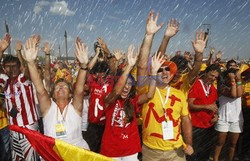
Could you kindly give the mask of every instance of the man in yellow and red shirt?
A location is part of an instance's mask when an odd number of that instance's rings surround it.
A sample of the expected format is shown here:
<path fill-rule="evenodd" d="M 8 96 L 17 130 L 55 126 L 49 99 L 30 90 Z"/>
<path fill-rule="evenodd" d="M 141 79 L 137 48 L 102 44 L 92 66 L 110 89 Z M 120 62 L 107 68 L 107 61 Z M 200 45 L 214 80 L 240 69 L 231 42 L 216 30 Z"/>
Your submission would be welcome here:
<path fill-rule="evenodd" d="M 143 156 L 142 160 L 146 161 L 157 160 L 172 160 L 185 161 L 185 154 L 190 155 L 193 153 L 192 142 L 192 134 L 191 123 L 187 107 L 187 103 L 185 98 L 183 92 L 180 91 L 169 86 L 169 82 L 171 81 L 177 70 L 177 67 L 175 63 L 167 61 L 166 60 L 159 70 L 156 76 L 150 76 L 155 79 L 161 84 L 157 84 L 156 92 L 155 93 L 148 103 L 144 104 L 142 110 L 143 126 L 142 124 L 143 143 L 142 152 Z M 153 38 L 155 34 L 163 25 L 157 25 L 158 13 L 155 18 L 152 10 L 148 16 L 148 20 L 146 26 L 146 34 L 143 41 L 140 51 L 138 64 L 137 69 L 137 77 L 138 85 L 137 89 L 139 94 L 143 93 L 147 91 L 147 86 L 146 82 L 148 77 L 147 68 L 147 64 L 149 56 Z"/>

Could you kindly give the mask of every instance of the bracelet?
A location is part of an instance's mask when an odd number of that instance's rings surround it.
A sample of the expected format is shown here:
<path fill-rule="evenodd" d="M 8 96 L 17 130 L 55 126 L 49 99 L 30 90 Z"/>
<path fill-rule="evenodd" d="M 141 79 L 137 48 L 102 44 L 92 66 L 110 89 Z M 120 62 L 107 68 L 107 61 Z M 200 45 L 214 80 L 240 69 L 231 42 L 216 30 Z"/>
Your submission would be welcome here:
<path fill-rule="evenodd" d="M 237 85 L 241 85 L 243 83 L 241 81 L 237 81 Z"/>
<path fill-rule="evenodd" d="M 232 86 L 236 85 L 235 81 L 232 81 L 231 84 Z"/>
<path fill-rule="evenodd" d="M 88 67 L 80 67 L 81 70 L 88 70 Z"/>

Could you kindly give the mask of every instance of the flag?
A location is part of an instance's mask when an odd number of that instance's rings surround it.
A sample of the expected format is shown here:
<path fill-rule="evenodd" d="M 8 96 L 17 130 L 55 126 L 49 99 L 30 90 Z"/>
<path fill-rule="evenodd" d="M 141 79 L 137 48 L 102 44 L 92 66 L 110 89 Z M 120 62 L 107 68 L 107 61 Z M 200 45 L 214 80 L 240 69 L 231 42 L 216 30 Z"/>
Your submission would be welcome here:
<path fill-rule="evenodd" d="M 65 142 L 61 140 L 46 136 L 36 131 L 14 125 L 10 125 L 9 128 L 10 130 L 18 132 L 24 134 L 30 143 L 31 145 L 40 156 L 47 161 L 113 161 L 112 159 L 102 155 L 74 146 Z"/>

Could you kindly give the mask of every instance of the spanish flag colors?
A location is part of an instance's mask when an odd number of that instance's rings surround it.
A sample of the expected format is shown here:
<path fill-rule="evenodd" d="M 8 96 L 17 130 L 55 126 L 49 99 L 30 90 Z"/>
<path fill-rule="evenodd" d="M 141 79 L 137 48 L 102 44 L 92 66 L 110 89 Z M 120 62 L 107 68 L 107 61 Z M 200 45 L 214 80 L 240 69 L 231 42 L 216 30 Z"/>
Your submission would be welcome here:
<path fill-rule="evenodd" d="M 21 127 L 14 125 L 10 125 L 9 128 L 10 130 L 18 132 L 24 134 L 27 138 L 32 146 L 35 150 L 41 157 L 47 161 L 113 161 L 112 159 L 102 155 L 74 146 L 65 142 L 61 140 L 46 136 L 36 131 Z"/>

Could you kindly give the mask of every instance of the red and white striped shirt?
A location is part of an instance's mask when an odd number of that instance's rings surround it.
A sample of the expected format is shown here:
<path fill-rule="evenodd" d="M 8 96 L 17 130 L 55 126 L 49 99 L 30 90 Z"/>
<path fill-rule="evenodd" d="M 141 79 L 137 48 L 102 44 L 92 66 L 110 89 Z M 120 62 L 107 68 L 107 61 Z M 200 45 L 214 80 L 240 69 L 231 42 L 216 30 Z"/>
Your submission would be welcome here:
<path fill-rule="evenodd" d="M 34 123 L 38 120 L 38 114 L 35 102 L 35 98 L 34 98 L 32 82 L 30 80 L 26 79 L 23 73 L 20 73 L 17 78 L 13 81 L 10 80 L 7 75 L 3 74 L 0 74 L 0 86 L 4 87 L 5 100 L 7 111 L 7 115 L 9 122 L 10 125 L 16 125 L 21 126 L 30 125 Z M 16 118 L 15 118 L 9 115 L 13 107 L 17 109 L 18 111 Z"/>

